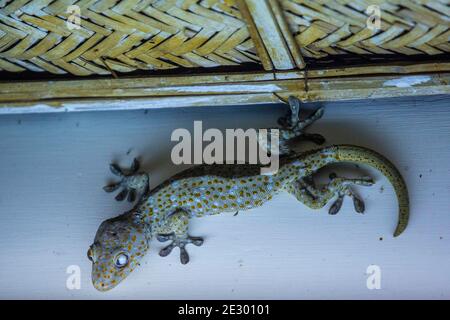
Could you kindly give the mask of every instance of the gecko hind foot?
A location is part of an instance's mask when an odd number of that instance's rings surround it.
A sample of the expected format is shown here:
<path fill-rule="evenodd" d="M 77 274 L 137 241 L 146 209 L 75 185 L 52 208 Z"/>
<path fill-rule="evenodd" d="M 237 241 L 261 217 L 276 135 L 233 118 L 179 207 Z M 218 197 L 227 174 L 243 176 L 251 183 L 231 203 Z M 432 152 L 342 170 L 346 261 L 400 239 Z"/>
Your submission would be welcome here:
<path fill-rule="evenodd" d="M 121 181 L 108 185 L 103 188 L 107 193 L 113 192 L 122 187 L 122 189 L 115 198 L 118 201 L 123 201 L 126 197 L 129 202 L 134 202 L 136 198 L 137 194 L 144 194 L 148 191 L 149 183 L 148 175 L 144 173 L 138 173 L 139 168 L 140 166 L 139 161 L 135 158 L 132 165 L 131 165 L 130 169 L 126 170 L 121 169 L 117 164 L 110 164 L 110 169 L 113 174 L 121 178 Z"/>
<path fill-rule="evenodd" d="M 350 184 L 360 185 L 365 186 L 370 186 L 374 184 L 374 180 L 370 177 L 363 177 L 355 179 L 345 178 L 339 177 L 333 172 L 330 176 L 330 187 L 336 190 L 337 198 L 331 206 L 329 210 L 329 215 L 334 215 L 338 213 L 342 206 L 345 196 L 352 198 L 355 210 L 358 213 L 364 213 L 365 209 L 365 205 L 363 200 L 354 192 L 350 186 Z"/>
<path fill-rule="evenodd" d="M 159 254 L 161 257 L 165 257 L 169 255 L 175 247 L 179 247 L 180 251 L 180 262 L 183 264 L 187 264 L 189 261 L 189 256 L 187 251 L 185 247 L 186 245 L 191 243 L 197 246 L 201 246 L 205 240 L 201 237 L 190 237 L 192 236 L 180 237 L 176 236 L 174 232 L 170 234 L 161 234 L 157 235 L 157 240 L 161 242 L 165 242 L 171 240 L 172 240 L 172 243 L 160 250 Z"/>

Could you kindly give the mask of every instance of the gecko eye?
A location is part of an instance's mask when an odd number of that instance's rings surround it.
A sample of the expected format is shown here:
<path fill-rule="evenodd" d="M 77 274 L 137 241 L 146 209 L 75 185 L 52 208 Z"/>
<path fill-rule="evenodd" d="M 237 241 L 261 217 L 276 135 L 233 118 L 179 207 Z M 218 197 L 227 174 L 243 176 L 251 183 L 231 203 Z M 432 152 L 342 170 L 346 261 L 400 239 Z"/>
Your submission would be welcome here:
<path fill-rule="evenodd" d="M 114 262 L 116 267 L 121 268 L 127 265 L 128 263 L 129 258 L 128 257 L 125 253 L 120 253 L 115 257 Z"/>

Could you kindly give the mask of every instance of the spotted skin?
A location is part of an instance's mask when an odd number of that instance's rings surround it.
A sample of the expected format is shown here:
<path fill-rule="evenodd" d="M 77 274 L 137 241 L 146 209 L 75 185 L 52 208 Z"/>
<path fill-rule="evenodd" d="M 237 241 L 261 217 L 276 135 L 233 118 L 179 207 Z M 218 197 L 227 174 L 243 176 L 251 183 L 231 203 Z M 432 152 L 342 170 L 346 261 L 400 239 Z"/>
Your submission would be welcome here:
<path fill-rule="evenodd" d="M 122 215 L 105 221 L 100 226 L 95 237 L 94 243 L 90 247 L 88 251 L 88 257 L 92 262 L 92 280 L 94 287 L 100 291 L 106 291 L 114 287 L 138 266 L 140 261 L 148 249 L 148 245 L 151 235 L 147 226 L 140 221 L 134 213 L 126 213 Z M 127 264 L 122 267 L 118 267 L 115 263 L 116 259 L 120 254 L 125 254 L 128 258 Z"/>
<path fill-rule="evenodd" d="M 161 241 L 172 240 L 172 244 L 160 251 L 161 256 L 167 255 L 174 247 L 179 246 L 181 254 L 180 259 L 183 264 L 189 260 L 185 246 L 190 243 L 200 245 L 204 242 L 188 234 L 188 220 L 192 217 L 199 217 L 227 212 L 243 211 L 260 206 L 282 191 L 286 191 L 293 195 L 301 202 L 314 209 L 321 208 L 339 192 L 352 196 L 348 188 L 349 183 L 368 185 L 372 183 L 370 179 L 350 179 L 336 178 L 326 186 L 319 188 L 307 184 L 307 179 L 323 167 L 333 163 L 350 162 L 369 165 L 378 170 L 390 180 L 397 195 L 399 207 L 399 220 L 394 236 L 400 235 L 407 226 L 409 215 L 408 191 L 404 180 L 394 165 L 381 155 L 366 148 L 348 145 L 337 145 L 282 158 L 278 172 L 273 175 L 260 175 L 260 167 L 256 165 L 202 165 L 184 171 L 172 177 L 151 191 L 129 212 L 115 218 L 103 222 L 98 231 L 93 244 L 88 255 L 93 262 L 92 279 L 95 288 L 104 291 L 113 288 L 132 272 L 148 249 L 148 242 L 155 236 Z M 130 259 L 126 267 L 117 267 L 114 260 L 118 253 L 123 253 Z M 355 209 L 364 211 L 364 205 L 355 200 Z"/>

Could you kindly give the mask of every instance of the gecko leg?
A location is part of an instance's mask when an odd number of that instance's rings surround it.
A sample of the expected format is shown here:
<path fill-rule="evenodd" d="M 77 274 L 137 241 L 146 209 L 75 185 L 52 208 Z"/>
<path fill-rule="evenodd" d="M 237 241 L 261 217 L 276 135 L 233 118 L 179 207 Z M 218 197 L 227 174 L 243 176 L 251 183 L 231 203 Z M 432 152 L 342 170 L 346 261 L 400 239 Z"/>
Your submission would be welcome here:
<path fill-rule="evenodd" d="M 142 196 L 148 191 L 149 185 L 149 179 L 147 173 L 138 173 L 139 167 L 140 165 L 137 159 L 134 159 L 133 163 L 129 170 L 125 170 L 121 169 L 118 165 L 114 164 L 110 164 L 110 169 L 113 174 L 121 178 L 121 181 L 108 185 L 103 188 L 107 193 L 112 192 L 122 187 L 122 189 L 115 198 L 118 201 L 123 201 L 126 197 L 129 202 L 134 202 L 138 193 Z"/>
<path fill-rule="evenodd" d="M 188 234 L 188 227 L 189 213 L 184 210 L 179 210 L 169 216 L 166 221 L 160 229 L 161 233 L 157 233 L 157 240 L 161 242 L 172 241 L 169 245 L 164 248 L 160 250 L 159 255 L 163 257 L 168 256 L 172 251 L 175 247 L 179 247 L 180 251 L 180 260 L 182 264 L 187 264 L 189 261 L 189 256 L 187 251 L 185 248 L 187 244 L 193 244 L 197 246 L 201 246 L 204 242 L 203 238 L 199 237 L 193 237 Z"/>
<path fill-rule="evenodd" d="M 373 178 L 365 177 L 353 179 L 341 177 L 338 177 L 334 174 L 330 174 L 330 181 L 327 185 L 317 188 L 314 185 L 311 177 L 303 178 L 287 186 L 287 191 L 294 195 L 302 203 L 313 209 L 319 209 L 323 207 L 333 198 L 337 196 L 337 198 L 330 208 L 328 213 L 332 215 L 337 214 L 341 207 L 345 196 L 352 197 L 356 213 L 364 213 L 365 207 L 363 200 L 352 190 L 351 185 L 355 185 L 370 186 L 374 184 Z"/>

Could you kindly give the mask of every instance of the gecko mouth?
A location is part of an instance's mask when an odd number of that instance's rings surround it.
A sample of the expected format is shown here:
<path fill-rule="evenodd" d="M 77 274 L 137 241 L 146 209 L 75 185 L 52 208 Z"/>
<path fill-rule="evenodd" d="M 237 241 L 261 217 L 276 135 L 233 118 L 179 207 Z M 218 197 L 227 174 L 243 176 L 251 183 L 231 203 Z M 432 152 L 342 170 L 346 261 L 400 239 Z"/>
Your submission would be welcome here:
<path fill-rule="evenodd" d="M 107 291 L 113 288 L 103 282 L 98 282 L 94 281 L 93 283 L 94 287 L 99 291 L 103 291 L 101 292 Z"/>
<path fill-rule="evenodd" d="M 107 291 L 112 289 L 118 285 L 126 276 L 126 275 L 121 278 L 122 277 L 117 277 L 114 275 L 110 273 L 104 273 L 100 270 L 93 270 L 92 275 L 92 281 L 93 285 L 97 290 L 102 291 Z M 94 264 L 93 269 L 97 268 Z"/>

